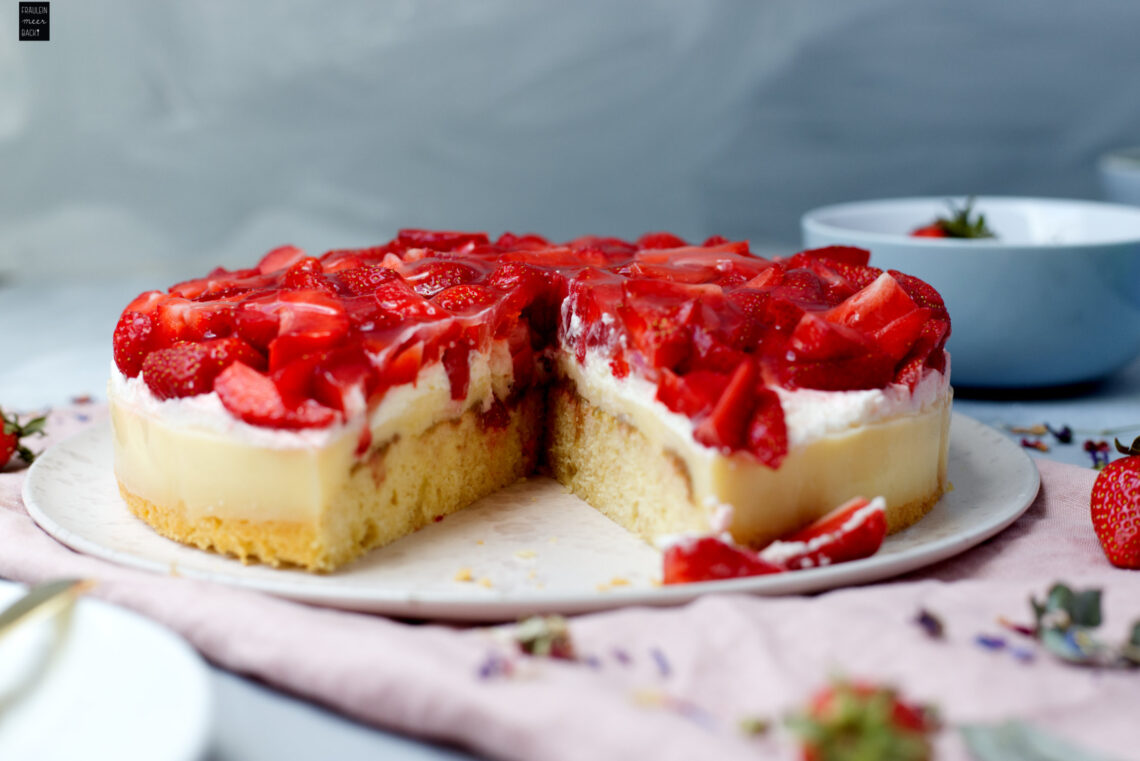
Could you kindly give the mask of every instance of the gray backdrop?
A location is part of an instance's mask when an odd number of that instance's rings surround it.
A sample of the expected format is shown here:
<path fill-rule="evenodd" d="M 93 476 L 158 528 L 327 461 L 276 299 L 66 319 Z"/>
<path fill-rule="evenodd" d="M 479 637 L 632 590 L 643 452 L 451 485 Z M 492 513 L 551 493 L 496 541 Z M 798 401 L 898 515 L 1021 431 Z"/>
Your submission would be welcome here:
<path fill-rule="evenodd" d="M 121 271 L 194 274 L 217 263 L 241 266 L 279 243 L 292 242 L 316 251 L 383 240 L 401 226 L 537 231 L 560 239 L 588 232 L 629 236 L 664 228 L 695 239 L 714 233 L 750 238 L 761 251 L 791 251 L 799 244 L 798 215 L 819 204 L 880 196 L 969 193 L 1097 197 L 1094 157 L 1107 148 L 1140 142 L 1140 3 L 1121 0 L 760 0 L 540 2 L 245 2 L 52 1 L 50 43 L 16 42 L 17 8 L 15 0 L 0 7 L 0 271 L 15 279 Z"/>

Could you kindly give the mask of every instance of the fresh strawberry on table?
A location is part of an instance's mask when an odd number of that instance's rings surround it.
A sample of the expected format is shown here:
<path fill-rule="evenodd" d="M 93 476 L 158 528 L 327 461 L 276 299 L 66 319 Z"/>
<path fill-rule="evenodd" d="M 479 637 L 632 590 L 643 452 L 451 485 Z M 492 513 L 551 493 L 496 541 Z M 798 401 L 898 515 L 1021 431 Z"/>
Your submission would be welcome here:
<path fill-rule="evenodd" d="M 1116 441 L 1117 449 L 1127 456 L 1111 463 L 1102 470 L 1095 481 L 1091 496 L 1091 513 L 1094 529 L 1109 561 L 1115 566 L 1128 569 L 1140 569 L 1140 436 L 1128 448 Z"/>
<path fill-rule="evenodd" d="M 978 214 L 976 220 L 972 216 L 972 208 L 974 199 L 970 197 L 962 208 L 958 208 L 952 203 L 948 202 L 951 212 L 951 217 L 939 217 L 934 221 L 911 231 L 910 236 L 915 237 L 954 238 L 963 238 L 972 239 L 997 237 L 986 225 L 984 214 Z"/>
<path fill-rule="evenodd" d="M 800 737 L 803 761 L 926 761 L 932 758 L 933 752 L 930 736 L 939 726 L 931 709 L 906 702 L 891 688 L 864 683 L 839 680 L 824 688 L 813 697 L 804 711 L 789 720 L 790 728 Z"/>
<path fill-rule="evenodd" d="M 36 455 L 25 445 L 21 443 L 21 439 L 34 435 L 42 435 L 46 420 L 44 416 L 34 418 L 25 423 L 20 423 L 17 415 L 6 415 L 0 408 L 0 468 L 9 463 L 14 456 L 18 455 L 25 463 L 31 464 Z"/>

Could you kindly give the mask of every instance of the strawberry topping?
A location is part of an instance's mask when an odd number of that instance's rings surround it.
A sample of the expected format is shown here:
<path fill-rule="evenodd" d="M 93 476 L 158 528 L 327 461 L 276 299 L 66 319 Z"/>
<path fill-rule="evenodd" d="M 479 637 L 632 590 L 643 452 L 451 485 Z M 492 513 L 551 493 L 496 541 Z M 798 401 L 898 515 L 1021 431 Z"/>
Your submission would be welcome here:
<path fill-rule="evenodd" d="M 558 245 L 536 235 L 504 234 L 494 241 L 481 233 L 403 229 L 393 241 L 369 248 L 332 250 L 317 258 L 291 245 L 272 250 L 253 269 L 216 269 L 204 277 L 140 295 L 124 311 L 114 331 L 114 360 L 125 376 L 142 378 L 160 399 L 226 390 L 227 409 L 255 425 L 290 428 L 326 425 L 376 403 L 389 388 L 414 381 L 422 368 L 441 362 L 450 380 L 453 399 L 467 396 L 471 352 L 489 352 L 491 341 L 506 340 L 515 372 L 513 394 L 544 377 L 536 369 L 545 350 L 558 344 L 582 360 L 595 355 L 620 379 L 631 375 L 650 382 L 666 408 L 692 419 L 696 441 L 726 453 L 744 452 L 775 469 L 787 453 L 787 433 L 776 387 L 833 390 L 880 388 L 893 382 L 914 386 L 931 370 L 943 370 L 950 325 L 942 298 L 927 284 L 906 274 L 869 267 L 865 250 L 836 245 L 770 261 L 752 256 L 745 242 L 714 237 L 697 246 L 667 232 L 650 233 L 633 242 L 589 235 Z"/>

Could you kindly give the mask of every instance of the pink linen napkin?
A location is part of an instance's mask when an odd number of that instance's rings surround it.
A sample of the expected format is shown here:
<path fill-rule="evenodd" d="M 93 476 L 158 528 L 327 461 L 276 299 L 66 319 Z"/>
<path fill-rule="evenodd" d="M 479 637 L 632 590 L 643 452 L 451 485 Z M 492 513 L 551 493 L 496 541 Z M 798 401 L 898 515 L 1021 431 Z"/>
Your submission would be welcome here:
<path fill-rule="evenodd" d="M 715 759 L 796 758 L 795 743 L 779 722 L 835 674 L 893 684 L 915 700 L 937 704 L 948 727 L 937 739 L 938 759 L 969 759 L 954 725 L 1020 719 L 1112 758 L 1135 758 L 1140 744 L 1140 679 L 1135 672 L 1085 669 L 1064 665 L 998 625 L 998 616 L 1030 622 L 1029 596 L 1042 597 L 1055 580 L 1104 589 L 1105 637 L 1119 641 L 1140 613 L 1140 572 L 1119 571 L 1106 562 L 1091 528 L 1087 502 L 1095 472 L 1041 460 L 1042 492 L 1024 517 L 1001 535 L 958 557 L 888 583 L 792 597 L 709 596 L 677 609 L 628 609 L 577 617 L 570 624 L 579 662 L 526 658 L 513 653 L 502 629 L 413 625 L 376 616 L 321 609 L 210 583 L 138 572 L 74 553 L 47 536 L 29 518 L 19 497 L 24 470 L 0 471 L 0 576 L 30 583 L 64 575 L 98 579 L 94 594 L 143 613 L 180 633 L 211 661 L 375 725 L 437 741 L 456 743 L 478 754 L 504 759 Z M 84 405 L 53 412 L 46 444 L 106 418 L 105 407 Z M 1031 662 L 977 646 L 978 634 L 998 635 L 1037 652 Z M 913 621 L 920 607 L 936 613 L 947 625 L 944 640 L 930 640 Z M 739 727 L 746 718 L 771 719 L 778 728 L 763 738 L 748 737 Z"/>

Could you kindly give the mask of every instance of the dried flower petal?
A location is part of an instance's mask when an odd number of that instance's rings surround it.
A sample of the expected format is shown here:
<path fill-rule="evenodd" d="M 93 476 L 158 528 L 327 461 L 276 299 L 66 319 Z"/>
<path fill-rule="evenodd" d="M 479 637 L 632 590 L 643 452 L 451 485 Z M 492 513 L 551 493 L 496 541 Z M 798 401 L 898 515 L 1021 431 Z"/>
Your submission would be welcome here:
<path fill-rule="evenodd" d="M 920 609 L 918 614 L 914 620 L 925 632 L 931 639 L 942 639 L 944 636 L 944 626 L 942 620 L 926 609 Z"/>
<path fill-rule="evenodd" d="M 1070 444 L 1073 440 L 1073 432 L 1069 425 L 1065 425 L 1058 430 L 1056 430 L 1046 424 L 1047 429 L 1061 444 Z"/>
<path fill-rule="evenodd" d="M 650 654 L 654 661 L 659 673 L 662 678 L 668 678 L 671 673 L 671 667 L 664 653 L 658 648 L 655 647 L 650 650 Z"/>
<path fill-rule="evenodd" d="M 1040 436 L 1047 434 L 1049 430 L 1046 424 L 1035 424 L 1031 426 L 1009 426 L 1009 432 L 1017 434 L 1026 434 Z"/>
<path fill-rule="evenodd" d="M 1023 437 L 1020 441 L 1020 446 L 1027 448 L 1031 448 L 1042 452 L 1046 452 L 1050 451 L 1050 447 L 1043 441 L 1038 439 L 1032 440 Z"/>
<path fill-rule="evenodd" d="M 984 648 L 990 650 L 1001 650 L 1005 648 L 1007 643 L 1003 637 L 993 635 L 979 634 L 975 636 L 975 643 Z"/>

